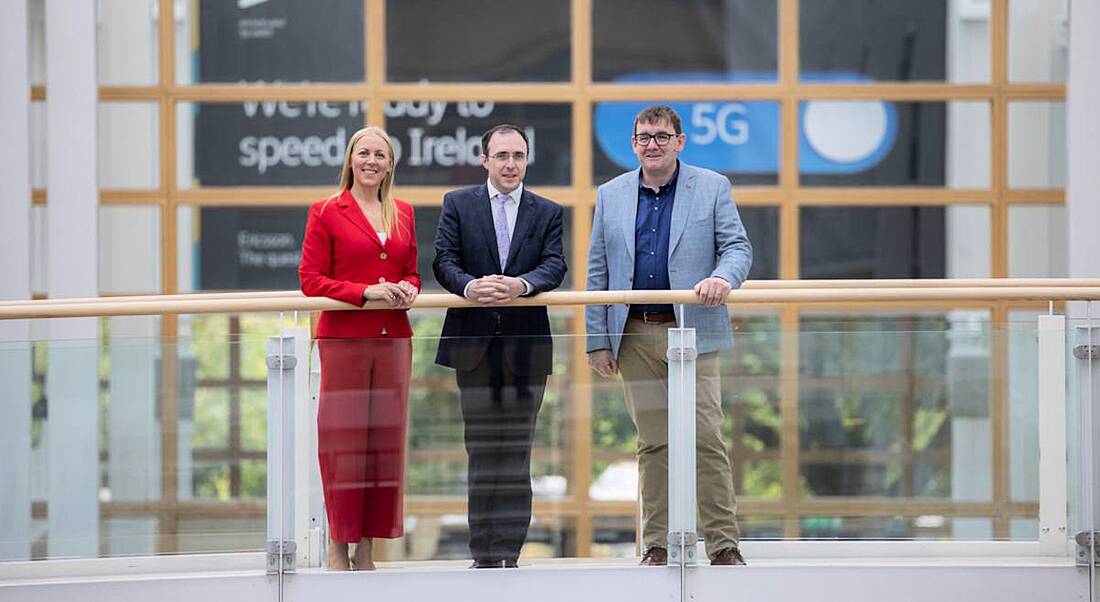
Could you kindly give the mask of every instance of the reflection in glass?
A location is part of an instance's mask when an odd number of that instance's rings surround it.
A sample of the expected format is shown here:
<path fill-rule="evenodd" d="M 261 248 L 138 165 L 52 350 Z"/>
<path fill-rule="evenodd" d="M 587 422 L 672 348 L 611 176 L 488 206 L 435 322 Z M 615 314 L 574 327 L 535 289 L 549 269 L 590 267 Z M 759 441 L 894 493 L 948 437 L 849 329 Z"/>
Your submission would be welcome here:
<path fill-rule="evenodd" d="M 907 207 L 800 207 L 800 276 L 806 279 L 837 278 L 945 278 L 945 212 L 943 207 Z"/>
<path fill-rule="evenodd" d="M 406 558 L 415 559 L 470 558 L 466 516 L 452 516 L 461 513 L 468 486 L 467 475 L 466 428 L 454 371 L 436 364 L 435 359 L 443 315 L 438 312 L 417 311 L 411 314 L 414 330 L 412 375 L 409 396 L 408 458 L 406 475 L 409 515 L 417 517 L 412 521 L 406 519 L 405 549 L 416 548 Z M 570 468 L 566 446 L 572 426 L 569 419 L 573 414 L 570 399 L 570 364 L 571 336 L 554 336 L 553 371 L 548 380 L 533 439 L 530 472 L 535 505 L 534 519 L 521 554 L 522 559 L 573 555 L 560 542 L 560 527 L 553 526 L 563 518 L 552 502 L 568 494 Z M 571 331 L 572 311 L 551 312 L 551 328 L 554 333 Z M 456 504 L 450 513 L 440 514 L 438 508 L 447 508 L 452 501 Z"/>
<path fill-rule="evenodd" d="M 600 81 L 698 82 L 702 81 L 763 82 L 776 81 L 778 38 L 778 3 L 774 0 L 695 0 L 683 3 L 671 3 L 658 0 L 601 0 L 592 4 L 593 48 L 593 80 Z"/>
<path fill-rule="evenodd" d="M 240 354 L 225 330 L 203 328 L 203 323 L 233 324 L 235 316 L 180 317 L 192 335 L 170 342 L 159 341 L 160 317 L 137 316 L 90 319 L 97 333 L 94 339 L 35 341 L 26 345 L 30 352 L 30 435 L 27 449 L 31 506 L 29 551 L 32 559 L 67 557 L 89 558 L 186 552 L 260 551 L 265 538 L 264 507 L 266 471 L 266 374 L 251 383 L 236 377 L 240 366 L 259 362 L 263 371 L 264 358 Z M 164 442 L 176 442 L 181 452 L 165 465 Z M 221 369 L 198 371 L 197 356 Z M 11 360 L 12 341 L 5 341 L 0 354 Z M 32 323 L 32 333 L 49 325 L 45 320 Z M 271 318 L 256 327 L 277 325 Z M 55 465 L 59 458 L 67 464 L 62 471 Z M 166 378 L 172 380 L 172 388 L 162 388 Z M 168 358 L 176 358 L 172 367 L 164 365 Z M 79 403 L 88 413 L 75 410 Z"/>
<path fill-rule="evenodd" d="M 813 539 L 840 539 L 849 540 L 872 539 L 901 540 L 941 540 L 954 538 L 953 534 L 963 530 L 974 534 L 966 539 L 979 540 L 988 540 L 993 538 L 992 519 L 983 517 L 957 517 L 953 518 L 937 515 L 926 515 L 917 517 L 832 516 L 809 516 L 801 519 L 801 530 L 803 537 Z"/>
<path fill-rule="evenodd" d="M 946 40 L 948 24 L 947 0 L 897 0 L 887 3 L 858 0 L 817 0 L 799 3 L 799 47 L 800 79 L 805 82 L 821 79 L 851 81 L 945 81 Z"/>
<path fill-rule="evenodd" d="M 949 498 L 955 500 L 989 500 L 991 495 L 990 398 L 989 332 L 987 311 L 889 316 L 871 318 L 823 315 L 803 316 L 800 340 L 800 464 L 806 496 L 868 496 Z"/>
<path fill-rule="evenodd" d="M 540 82 L 567 81 L 570 77 L 570 3 L 565 0 L 512 0 L 505 12 L 491 2 L 440 2 L 433 0 L 387 0 L 386 5 L 386 77 L 390 82 Z"/>
<path fill-rule="evenodd" d="M 775 314 L 746 314 L 738 312 L 733 316 L 734 336 L 734 347 L 731 353 L 722 355 L 721 381 L 723 385 L 721 392 L 727 423 L 722 430 L 726 443 L 731 449 L 730 455 L 736 494 L 756 498 L 775 498 L 782 495 L 781 468 L 779 461 L 780 435 L 779 383 L 780 351 L 779 322 Z"/>
<path fill-rule="evenodd" d="M 779 207 L 753 206 L 739 206 L 738 210 L 749 239 L 753 246 L 753 262 L 748 276 L 749 280 L 775 279 L 779 277 Z M 735 181 L 733 196 L 736 202 L 738 195 Z"/>

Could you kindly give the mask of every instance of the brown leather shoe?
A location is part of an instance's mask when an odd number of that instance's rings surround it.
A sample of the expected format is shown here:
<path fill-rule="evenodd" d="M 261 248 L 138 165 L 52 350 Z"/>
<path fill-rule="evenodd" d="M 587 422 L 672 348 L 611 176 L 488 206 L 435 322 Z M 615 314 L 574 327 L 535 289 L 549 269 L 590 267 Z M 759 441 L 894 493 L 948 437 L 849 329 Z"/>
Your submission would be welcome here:
<path fill-rule="evenodd" d="M 640 563 L 642 566 L 667 566 L 667 549 L 657 546 L 653 546 L 646 551 Z"/>
<path fill-rule="evenodd" d="M 711 566 L 736 565 L 745 565 L 747 564 L 737 547 L 731 547 L 720 550 L 711 560 Z"/>

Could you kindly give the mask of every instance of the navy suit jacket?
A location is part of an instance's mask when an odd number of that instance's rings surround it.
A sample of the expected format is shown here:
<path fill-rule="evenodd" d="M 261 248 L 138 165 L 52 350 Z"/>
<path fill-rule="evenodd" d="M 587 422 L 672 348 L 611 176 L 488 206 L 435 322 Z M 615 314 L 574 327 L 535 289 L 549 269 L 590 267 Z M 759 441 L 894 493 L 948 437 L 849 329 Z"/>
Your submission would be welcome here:
<path fill-rule="evenodd" d="M 460 370 L 471 370 L 481 361 L 494 336 L 499 336 L 504 348 L 504 360 L 516 375 L 549 375 L 552 371 L 552 345 L 547 309 L 543 306 L 528 307 L 496 307 L 452 308 L 447 311 L 436 359 L 436 363 Z M 501 273 L 494 226 L 487 186 L 483 184 L 450 192 L 445 195 L 435 243 L 434 275 L 443 288 L 461 297 L 468 283 L 479 277 Z M 559 205 L 524 188 L 520 201 L 504 275 L 523 278 L 531 285 L 533 294 L 554 289 L 561 285 L 567 269 L 562 244 L 563 210 Z"/>

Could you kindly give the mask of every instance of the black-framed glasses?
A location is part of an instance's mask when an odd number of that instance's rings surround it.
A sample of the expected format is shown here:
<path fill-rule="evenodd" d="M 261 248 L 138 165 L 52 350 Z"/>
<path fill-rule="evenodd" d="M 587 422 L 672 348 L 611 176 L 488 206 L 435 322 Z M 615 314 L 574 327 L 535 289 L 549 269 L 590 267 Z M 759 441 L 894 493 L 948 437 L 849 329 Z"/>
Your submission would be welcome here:
<path fill-rule="evenodd" d="M 653 134 L 644 133 L 642 134 L 635 134 L 633 137 L 634 141 L 640 146 L 647 146 L 651 140 L 656 142 L 658 146 L 665 146 L 673 139 L 677 137 L 677 134 L 664 132 Z"/>

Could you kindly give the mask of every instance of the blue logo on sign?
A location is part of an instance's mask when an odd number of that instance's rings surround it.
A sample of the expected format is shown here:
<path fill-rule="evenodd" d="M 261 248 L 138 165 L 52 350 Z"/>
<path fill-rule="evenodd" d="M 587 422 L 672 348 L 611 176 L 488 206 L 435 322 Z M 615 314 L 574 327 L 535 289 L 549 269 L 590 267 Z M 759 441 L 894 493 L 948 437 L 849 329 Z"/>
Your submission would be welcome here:
<path fill-rule="evenodd" d="M 778 173 L 780 160 L 780 103 L 776 101 L 709 101 L 668 103 L 681 115 L 687 142 L 681 157 L 686 162 L 725 173 Z M 799 172 L 805 174 L 846 174 L 862 172 L 877 165 L 892 149 L 897 135 L 897 116 L 894 104 L 886 101 L 811 100 L 801 102 L 799 108 Z M 597 142 L 605 154 L 623 169 L 637 168 L 637 159 L 629 140 L 635 115 L 651 102 L 603 102 L 595 105 L 594 128 Z M 710 74 L 654 74 L 632 76 L 619 81 L 635 83 L 663 83 L 669 80 L 704 82 L 773 82 L 774 76 L 732 76 L 726 78 Z M 863 82 L 867 79 L 850 73 L 802 77 L 809 82 Z"/>

